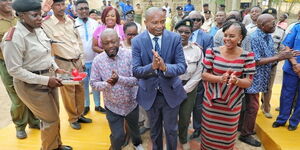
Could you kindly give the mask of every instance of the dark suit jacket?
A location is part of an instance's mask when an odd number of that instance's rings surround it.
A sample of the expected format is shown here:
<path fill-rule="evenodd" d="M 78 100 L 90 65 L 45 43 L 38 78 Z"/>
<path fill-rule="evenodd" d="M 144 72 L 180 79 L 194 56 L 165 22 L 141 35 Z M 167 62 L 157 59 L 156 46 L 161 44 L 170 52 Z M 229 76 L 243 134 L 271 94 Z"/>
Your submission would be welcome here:
<path fill-rule="evenodd" d="M 139 79 L 139 88 L 137 96 L 137 101 L 145 110 L 149 110 L 153 104 L 157 95 L 158 87 L 160 87 L 167 102 L 170 107 L 173 108 L 181 104 L 182 101 L 187 97 L 182 85 L 182 81 L 177 77 L 180 75 L 185 73 L 187 67 L 184 56 L 183 49 L 181 42 L 181 38 L 178 34 L 165 30 L 164 31 L 162 37 L 161 52 L 161 56 L 167 66 L 167 70 L 165 73 L 158 71 L 152 69 L 152 56 L 153 58 L 152 49 L 153 49 L 151 40 L 148 31 L 144 31 L 144 32 L 137 36 L 132 40 L 133 74 L 135 77 Z"/>
<path fill-rule="evenodd" d="M 203 47 L 203 54 L 205 54 L 205 53 L 208 48 L 212 48 L 213 46 L 213 37 L 210 35 L 199 29 L 197 37 L 196 43 Z"/>

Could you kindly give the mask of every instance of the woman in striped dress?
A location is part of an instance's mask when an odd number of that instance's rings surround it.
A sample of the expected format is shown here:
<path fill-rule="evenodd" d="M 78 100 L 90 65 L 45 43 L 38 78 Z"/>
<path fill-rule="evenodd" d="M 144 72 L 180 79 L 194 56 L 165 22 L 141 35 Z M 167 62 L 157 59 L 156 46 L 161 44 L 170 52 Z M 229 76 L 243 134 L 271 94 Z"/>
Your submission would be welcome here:
<path fill-rule="evenodd" d="M 250 52 L 244 51 L 239 45 L 246 35 L 247 33 L 245 26 L 238 22 L 229 22 L 223 26 L 224 38 L 224 46 L 217 47 L 206 51 L 206 56 L 203 62 L 205 70 L 202 76 L 205 91 L 203 105 L 201 137 L 201 149 L 209 149 L 228 150 L 233 149 L 235 143 L 239 118 L 241 109 L 242 99 L 244 96 L 244 88 L 250 87 L 255 69 L 254 53 Z"/>

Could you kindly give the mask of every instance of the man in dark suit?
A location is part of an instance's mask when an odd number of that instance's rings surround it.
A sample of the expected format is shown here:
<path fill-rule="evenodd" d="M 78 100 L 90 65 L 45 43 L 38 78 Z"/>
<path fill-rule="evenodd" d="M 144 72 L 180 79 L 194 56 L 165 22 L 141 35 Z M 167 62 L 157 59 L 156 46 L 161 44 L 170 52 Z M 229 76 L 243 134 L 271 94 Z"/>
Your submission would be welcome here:
<path fill-rule="evenodd" d="M 177 77 L 180 75 L 185 73 L 187 67 L 184 56 L 180 37 L 178 34 L 165 30 L 165 16 L 161 8 L 153 7 L 146 10 L 145 23 L 147 30 L 136 37 L 132 41 L 133 71 L 134 76 L 139 79 L 139 88 L 137 98 L 138 103 L 146 110 L 150 121 L 151 133 L 151 137 L 154 150 L 163 150 L 163 145 L 162 134 L 163 132 L 162 127 L 163 125 L 166 135 L 167 149 L 172 150 L 177 149 L 177 120 L 180 103 L 187 97 L 182 85 L 182 81 Z"/>
<path fill-rule="evenodd" d="M 208 48 L 212 48 L 213 46 L 213 37 L 206 33 L 200 29 L 202 25 L 204 22 L 204 17 L 199 13 L 201 12 L 193 11 L 188 16 L 194 23 L 192 36 L 190 36 L 190 41 L 196 43 L 203 48 L 203 53 L 205 56 L 205 52 Z M 204 92 L 204 88 L 201 80 L 199 83 L 199 85 L 197 91 L 197 96 L 194 107 L 193 112 L 193 125 L 194 131 L 190 138 L 191 139 L 199 137 L 200 134 L 201 124 L 202 104 Z"/>

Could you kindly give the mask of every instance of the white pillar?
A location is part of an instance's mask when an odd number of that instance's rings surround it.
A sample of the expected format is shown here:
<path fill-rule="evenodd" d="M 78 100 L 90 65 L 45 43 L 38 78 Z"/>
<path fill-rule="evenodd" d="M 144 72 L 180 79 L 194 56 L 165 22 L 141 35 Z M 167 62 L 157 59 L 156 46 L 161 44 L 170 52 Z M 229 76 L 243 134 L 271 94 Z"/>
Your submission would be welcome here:
<path fill-rule="evenodd" d="M 239 4 L 238 0 L 232 0 L 232 10 L 239 10 Z"/>

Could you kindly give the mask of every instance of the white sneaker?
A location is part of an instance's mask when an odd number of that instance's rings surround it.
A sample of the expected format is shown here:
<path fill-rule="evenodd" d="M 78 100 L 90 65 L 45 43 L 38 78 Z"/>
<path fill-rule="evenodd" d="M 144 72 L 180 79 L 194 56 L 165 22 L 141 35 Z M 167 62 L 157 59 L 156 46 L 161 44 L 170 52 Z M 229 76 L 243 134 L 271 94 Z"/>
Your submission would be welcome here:
<path fill-rule="evenodd" d="M 264 113 L 265 117 L 268 118 L 272 118 L 272 114 L 268 113 Z"/>
<path fill-rule="evenodd" d="M 186 144 L 182 144 L 183 150 L 190 150 L 190 144 L 188 143 L 184 143 Z"/>
<path fill-rule="evenodd" d="M 142 144 L 137 145 L 139 146 L 135 146 L 135 150 L 144 150 L 143 146 L 142 145 Z"/>

